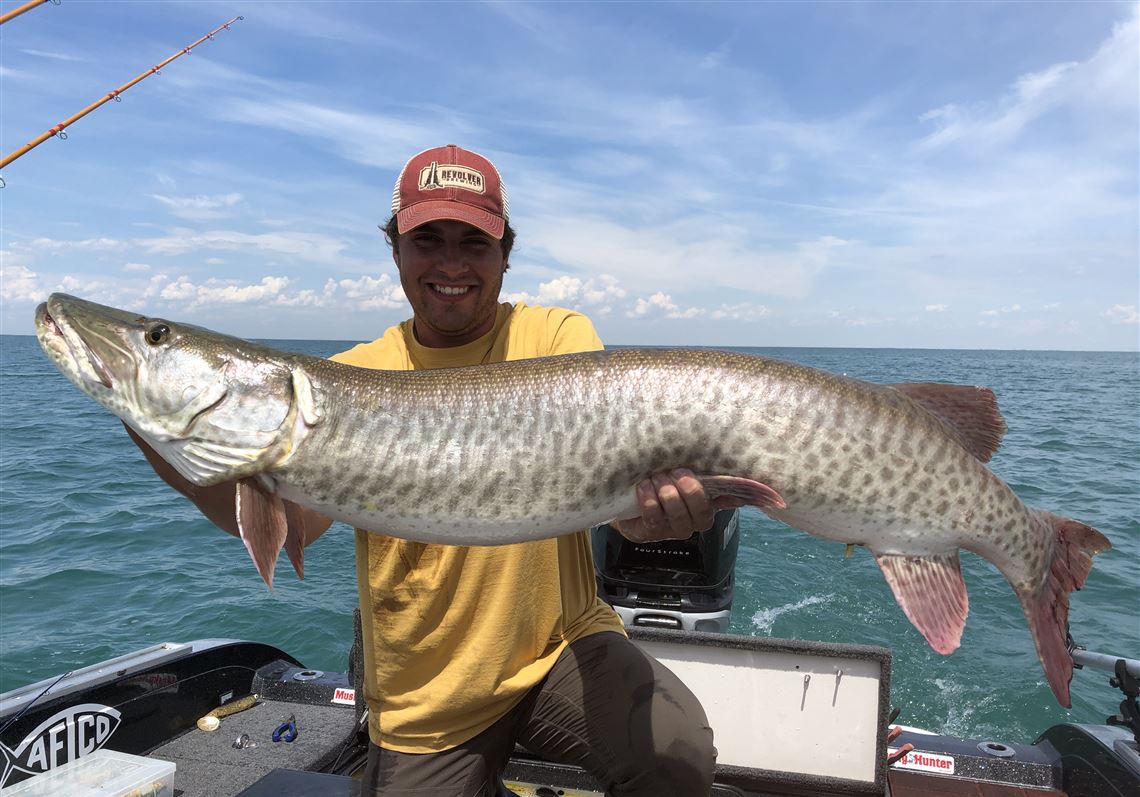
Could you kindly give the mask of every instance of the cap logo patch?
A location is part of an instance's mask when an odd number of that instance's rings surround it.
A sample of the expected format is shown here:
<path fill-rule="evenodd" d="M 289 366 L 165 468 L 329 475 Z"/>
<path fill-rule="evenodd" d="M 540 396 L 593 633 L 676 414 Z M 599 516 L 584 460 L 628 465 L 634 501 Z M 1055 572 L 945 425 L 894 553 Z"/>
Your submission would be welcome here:
<path fill-rule="evenodd" d="M 424 191 L 447 188 L 458 188 L 481 194 L 484 193 L 484 175 L 476 169 L 455 165 L 440 165 L 434 161 L 430 165 L 423 167 L 420 171 L 418 185 L 419 190 Z"/>

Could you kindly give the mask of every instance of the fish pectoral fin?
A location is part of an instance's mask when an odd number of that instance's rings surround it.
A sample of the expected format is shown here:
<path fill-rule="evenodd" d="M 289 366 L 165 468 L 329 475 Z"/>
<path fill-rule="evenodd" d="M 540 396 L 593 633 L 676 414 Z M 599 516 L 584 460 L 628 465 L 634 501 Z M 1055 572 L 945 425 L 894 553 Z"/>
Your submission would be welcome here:
<path fill-rule="evenodd" d="M 698 475 L 698 478 L 711 500 L 723 497 L 733 498 L 761 508 L 769 508 L 782 509 L 786 508 L 786 503 L 781 495 L 770 486 L 757 481 L 741 477 L 726 475 Z"/>
<path fill-rule="evenodd" d="M 240 535 L 259 573 L 271 590 L 276 561 L 288 538 L 288 525 L 286 509 L 283 500 L 276 492 L 271 492 L 255 479 L 243 479 L 238 482 L 236 492 L 236 513 Z"/>
<path fill-rule="evenodd" d="M 988 462 L 999 447 L 1007 427 L 999 411 L 993 391 L 987 388 L 964 385 L 933 383 L 903 383 L 890 386 L 922 406 L 945 424 L 960 444 L 982 463 Z"/>
<path fill-rule="evenodd" d="M 132 426 L 160 456 L 185 478 L 201 487 L 233 479 L 236 472 L 255 464 L 267 449 L 263 448 L 233 446 L 186 439 L 159 440 L 144 434 Z"/>
<path fill-rule="evenodd" d="M 287 532 L 285 542 L 285 549 L 299 579 L 304 579 L 304 548 L 308 537 L 306 523 L 306 519 L 312 512 L 301 506 L 289 501 L 283 501 L 287 523 Z"/>
<path fill-rule="evenodd" d="M 922 634 L 934 650 L 946 656 L 958 648 L 968 612 L 968 595 L 960 570 L 958 550 L 946 554 L 931 556 L 911 556 L 875 553 L 876 559 L 901 608 L 912 623 Z"/>

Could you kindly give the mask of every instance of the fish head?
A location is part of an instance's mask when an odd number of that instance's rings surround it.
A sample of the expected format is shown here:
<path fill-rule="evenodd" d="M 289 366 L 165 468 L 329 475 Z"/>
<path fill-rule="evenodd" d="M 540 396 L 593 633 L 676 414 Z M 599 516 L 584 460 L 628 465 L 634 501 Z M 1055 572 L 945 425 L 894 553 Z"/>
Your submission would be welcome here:
<path fill-rule="evenodd" d="M 295 446 L 299 417 L 295 370 L 279 354 L 264 347 L 187 324 L 144 316 L 62 294 L 52 294 L 35 312 L 36 333 L 43 350 L 70 381 L 134 429 L 179 472 L 200 487 L 260 473 L 287 456 Z M 311 404 L 311 391 L 303 398 Z"/>

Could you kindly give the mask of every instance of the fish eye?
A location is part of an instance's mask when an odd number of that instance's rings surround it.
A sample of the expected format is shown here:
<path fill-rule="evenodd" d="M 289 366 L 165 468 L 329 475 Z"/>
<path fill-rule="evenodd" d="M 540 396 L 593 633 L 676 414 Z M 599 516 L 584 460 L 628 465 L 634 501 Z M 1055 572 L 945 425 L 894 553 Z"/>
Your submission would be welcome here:
<path fill-rule="evenodd" d="M 145 338 L 148 343 L 152 345 L 158 345 L 164 342 L 168 339 L 170 332 L 169 326 L 163 323 L 157 323 L 145 331 Z"/>

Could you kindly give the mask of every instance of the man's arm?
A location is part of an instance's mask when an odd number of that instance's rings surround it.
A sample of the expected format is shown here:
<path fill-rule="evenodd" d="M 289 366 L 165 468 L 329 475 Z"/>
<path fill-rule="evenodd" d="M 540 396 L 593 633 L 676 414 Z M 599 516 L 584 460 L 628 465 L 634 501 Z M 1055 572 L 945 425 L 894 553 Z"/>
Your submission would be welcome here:
<path fill-rule="evenodd" d="M 240 536 L 235 509 L 237 483 L 233 481 L 207 487 L 199 487 L 183 477 L 171 466 L 142 438 L 131 428 L 124 424 L 129 436 L 141 450 L 149 463 L 163 481 L 191 500 L 207 519 L 226 532 L 235 536 Z M 331 526 L 332 520 L 307 508 L 301 508 L 304 516 L 305 546 L 309 545 Z"/>

